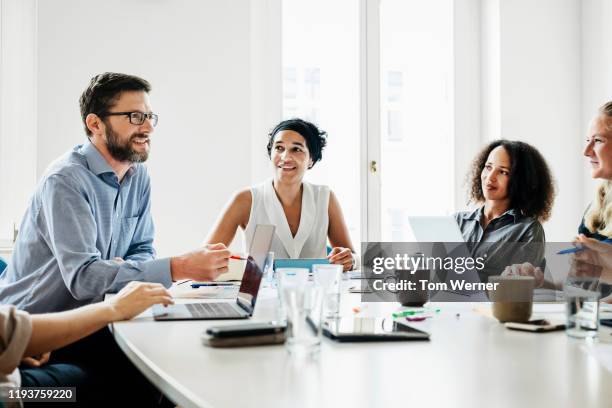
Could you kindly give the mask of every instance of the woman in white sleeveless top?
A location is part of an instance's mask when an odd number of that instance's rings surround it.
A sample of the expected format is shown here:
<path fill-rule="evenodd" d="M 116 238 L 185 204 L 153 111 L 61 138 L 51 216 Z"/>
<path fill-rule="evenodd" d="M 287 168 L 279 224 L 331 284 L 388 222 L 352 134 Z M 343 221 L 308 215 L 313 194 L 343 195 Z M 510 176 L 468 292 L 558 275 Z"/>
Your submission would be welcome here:
<path fill-rule="evenodd" d="M 279 123 L 270 134 L 267 147 L 274 174 L 273 178 L 261 184 L 238 192 L 231 200 L 206 242 L 230 244 L 239 226 L 245 231 L 246 248 L 250 247 L 256 224 L 272 224 L 277 226 L 271 249 L 277 258 L 328 258 L 331 263 L 342 264 L 345 271 L 354 267 L 354 252 L 340 206 L 335 196 L 327 186 L 315 185 L 303 181 L 304 173 L 322 158 L 321 153 L 326 144 L 326 133 L 321 131 L 313 124 L 300 119 L 291 119 Z M 328 238 L 332 249 L 328 256 L 326 251 Z"/>

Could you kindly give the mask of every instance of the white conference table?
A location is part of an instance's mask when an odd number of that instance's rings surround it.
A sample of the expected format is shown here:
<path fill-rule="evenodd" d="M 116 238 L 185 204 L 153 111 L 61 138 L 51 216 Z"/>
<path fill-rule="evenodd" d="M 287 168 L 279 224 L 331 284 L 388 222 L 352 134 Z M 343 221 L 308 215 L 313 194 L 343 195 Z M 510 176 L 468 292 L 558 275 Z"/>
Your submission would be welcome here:
<path fill-rule="evenodd" d="M 473 310 L 487 306 L 465 303 L 440 303 L 432 305 L 442 310 L 432 318 L 413 325 L 431 332 L 431 341 L 362 343 L 338 343 L 324 337 L 318 359 L 298 360 L 291 357 L 282 345 L 222 349 L 202 346 L 201 335 L 209 325 L 234 324 L 241 321 L 200 321 L 154 322 L 149 311 L 128 322 L 114 323 L 111 328 L 120 347 L 145 376 L 180 407 L 394 407 L 398 406 L 447 407 L 612 407 L 612 342 L 612 335 L 608 329 L 601 329 L 597 342 L 568 338 L 563 331 L 538 334 L 508 330 L 495 320 Z M 253 321 L 267 321 L 276 318 L 276 296 L 273 290 L 262 288 Z M 399 303 L 369 303 L 362 305 L 358 316 L 388 316 L 399 307 Z M 533 308 L 549 317 L 563 319 L 562 305 L 536 304 Z M 360 302 L 359 295 L 345 293 L 342 300 L 343 314 L 353 315 L 352 307 Z M 601 361 L 608 358 L 608 369 Z"/>

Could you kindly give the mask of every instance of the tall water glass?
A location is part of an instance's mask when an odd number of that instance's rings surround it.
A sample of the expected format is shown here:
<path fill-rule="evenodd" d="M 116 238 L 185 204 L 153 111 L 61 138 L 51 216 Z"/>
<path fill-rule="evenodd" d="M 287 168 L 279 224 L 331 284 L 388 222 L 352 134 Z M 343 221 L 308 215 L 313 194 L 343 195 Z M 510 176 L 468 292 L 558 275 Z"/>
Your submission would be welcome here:
<path fill-rule="evenodd" d="M 596 337 L 599 325 L 599 301 L 601 294 L 597 280 L 592 278 L 580 277 L 568 277 L 564 284 L 564 294 L 566 302 L 566 332 L 568 336 L 578 338 L 591 338 Z"/>
<path fill-rule="evenodd" d="M 274 252 L 270 251 L 267 256 L 264 262 L 264 274 L 266 281 L 268 285 L 266 286 L 273 288 L 278 285 L 275 285 L 274 266 Z"/>
<path fill-rule="evenodd" d="M 286 346 L 290 354 L 300 357 L 304 357 L 316 355 L 320 351 L 321 335 L 322 289 L 317 282 L 308 280 L 309 269 L 297 268 L 282 268 L 277 271 L 280 281 L 281 298 L 285 309 L 287 324 L 287 337 Z"/>
<path fill-rule="evenodd" d="M 343 266 L 335 264 L 319 264 L 313 265 L 313 269 L 315 281 L 319 283 L 324 293 L 324 316 L 328 319 L 334 319 L 339 318 L 340 314 L 341 285 L 343 270 Z"/>

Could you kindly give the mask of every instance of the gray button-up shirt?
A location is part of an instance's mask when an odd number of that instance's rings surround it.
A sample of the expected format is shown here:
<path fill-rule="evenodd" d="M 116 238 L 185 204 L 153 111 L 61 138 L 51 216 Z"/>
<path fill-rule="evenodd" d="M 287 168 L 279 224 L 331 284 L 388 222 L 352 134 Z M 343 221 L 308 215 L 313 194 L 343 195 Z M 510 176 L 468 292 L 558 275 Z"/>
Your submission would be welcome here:
<path fill-rule="evenodd" d="M 480 274 L 481 280 L 486 281 L 488 276 L 501 274 L 506 266 L 518 263 L 529 262 L 536 266 L 544 267 L 544 249 L 545 235 L 543 227 L 537 219 L 525 216 L 515 209 L 510 209 L 498 217 L 490 221 L 486 228 L 481 227 L 484 206 L 475 210 L 456 213 L 455 218 L 472 257 L 485 257 L 485 267 Z"/>
<path fill-rule="evenodd" d="M 101 300 L 106 292 L 118 290 L 131 280 L 159 282 L 167 287 L 171 285 L 170 258 L 156 260 L 153 246 L 154 228 L 150 212 L 150 181 L 145 165 L 136 164 L 130 168 L 120 183 L 115 173 L 93 144 L 86 143 L 65 154 L 51 165 L 39 183 L 22 222 L 11 261 L 0 279 L 0 303 L 17 305 L 21 309 L 36 313 L 66 310 Z M 115 257 L 123 258 L 125 262 L 113 261 Z"/>

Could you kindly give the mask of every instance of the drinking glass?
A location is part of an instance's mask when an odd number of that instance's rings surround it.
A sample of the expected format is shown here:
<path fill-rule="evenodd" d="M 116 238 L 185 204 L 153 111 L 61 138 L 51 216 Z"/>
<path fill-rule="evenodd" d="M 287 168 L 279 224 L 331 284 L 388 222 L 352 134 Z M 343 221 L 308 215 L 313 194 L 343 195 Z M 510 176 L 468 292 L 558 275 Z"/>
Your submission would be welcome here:
<path fill-rule="evenodd" d="M 281 298 L 286 315 L 287 327 L 287 335 L 286 346 L 290 354 L 297 356 L 313 356 L 319 352 L 321 340 L 321 321 L 323 292 L 321 286 L 315 281 L 308 281 L 309 270 L 300 268 L 282 268 L 277 271 L 280 281 Z"/>
<path fill-rule="evenodd" d="M 324 296 L 324 314 L 325 318 L 337 319 L 340 315 L 341 282 L 342 280 L 343 266 L 334 264 L 319 264 L 313 265 L 314 277 L 315 281 L 321 286 Z"/>
<path fill-rule="evenodd" d="M 591 338 L 596 337 L 599 325 L 599 301 L 601 294 L 597 280 L 592 278 L 578 277 L 568 277 L 564 284 L 564 293 L 566 304 L 566 332 L 568 336 L 578 338 Z"/>

